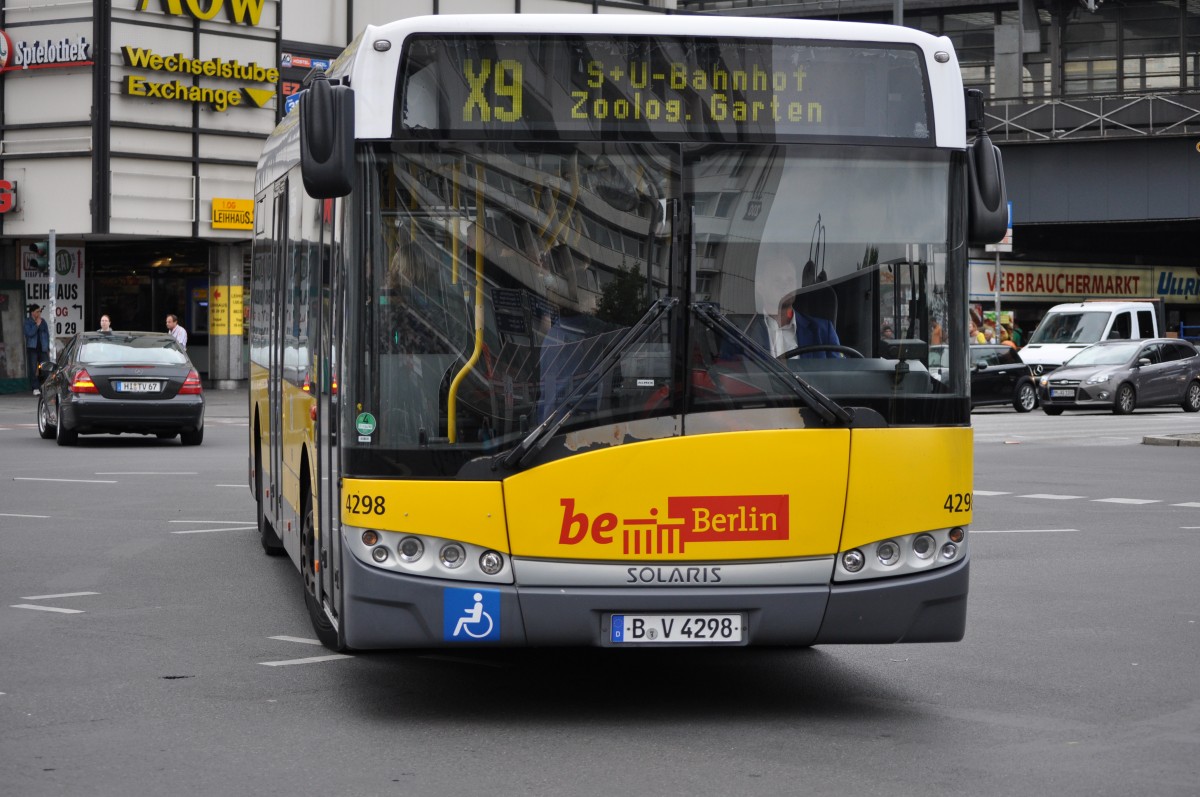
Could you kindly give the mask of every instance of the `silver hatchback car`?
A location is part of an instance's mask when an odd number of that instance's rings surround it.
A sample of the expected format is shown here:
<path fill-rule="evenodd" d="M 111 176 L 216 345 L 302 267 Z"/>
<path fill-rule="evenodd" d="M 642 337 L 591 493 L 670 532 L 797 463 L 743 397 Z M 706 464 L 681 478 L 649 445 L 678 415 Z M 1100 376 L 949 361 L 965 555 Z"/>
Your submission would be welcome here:
<path fill-rule="evenodd" d="M 1068 409 L 1110 409 L 1117 414 L 1128 414 L 1138 407 L 1180 405 L 1187 412 L 1200 412 L 1200 353 L 1194 345 L 1184 340 L 1157 338 L 1138 340 L 1111 340 L 1100 342 L 1082 350 L 1062 366 L 1038 379 L 1038 393 L 1043 412 L 1056 416 Z"/>

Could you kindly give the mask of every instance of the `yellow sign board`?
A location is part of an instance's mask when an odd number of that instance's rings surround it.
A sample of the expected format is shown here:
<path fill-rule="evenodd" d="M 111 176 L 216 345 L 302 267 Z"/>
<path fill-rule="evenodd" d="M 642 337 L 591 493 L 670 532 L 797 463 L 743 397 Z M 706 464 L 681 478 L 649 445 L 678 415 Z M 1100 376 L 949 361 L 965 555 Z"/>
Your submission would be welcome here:
<path fill-rule="evenodd" d="M 215 196 L 212 200 L 212 211 L 211 226 L 215 229 L 234 229 L 253 230 L 254 214 L 253 200 L 249 199 L 217 198 Z"/>
<path fill-rule="evenodd" d="M 214 285 L 209 303 L 209 331 L 211 335 L 223 335 L 242 336 L 244 320 L 243 309 L 243 285 Z"/>

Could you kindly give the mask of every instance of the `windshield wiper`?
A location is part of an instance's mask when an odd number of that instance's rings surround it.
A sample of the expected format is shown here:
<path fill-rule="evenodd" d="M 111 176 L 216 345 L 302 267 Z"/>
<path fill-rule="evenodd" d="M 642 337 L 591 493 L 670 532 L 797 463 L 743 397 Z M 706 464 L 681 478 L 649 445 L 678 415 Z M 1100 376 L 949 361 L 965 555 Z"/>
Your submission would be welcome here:
<path fill-rule="evenodd" d="M 828 424 L 838 421 L 847 426 L 853 423 L 853 415 L 843 407 L 785 366 L 723 315 L 715 304 L 708 302 L 693 302 L 690 306 L 693 313 L 712 330 L 729 336 L 741 344 L 745 353 L 765 370 L 785 383 L 789 389 Z"/>
<path fill-rule="evenodd" d="M 639 343 L 662 316 L 679 302 L 676 297 L 664 297 L 655 301 L 638 321 L 626 330 L 600 357 L 594 366 L 587 371 L 586 376 L 539 425 L 499 462 L 502 466 L 515 468 L 522 465 L 526 459 L 540 451 L 568 419 L 594 388 L 619 362 L 621 355 Z"/>

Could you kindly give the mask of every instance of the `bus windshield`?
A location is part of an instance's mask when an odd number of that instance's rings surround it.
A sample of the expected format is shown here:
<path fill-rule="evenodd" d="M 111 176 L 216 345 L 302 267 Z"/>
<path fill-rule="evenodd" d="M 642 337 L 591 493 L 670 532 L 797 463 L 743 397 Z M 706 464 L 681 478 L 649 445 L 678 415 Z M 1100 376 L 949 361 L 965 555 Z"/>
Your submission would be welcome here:
<path fill-rule="evenodd" d="M 345 414 L 350 468 L 393 470 L 398 457 L 417 475 L 452 476 L 469 460 L 509 451 L 566 403 L 563 432 L 623 426 L 615 438 L 628 440 L 686 434 L 689 416 L 764 408 L 789 409 L 796 427 L 804 424 L 798 409 L 813 404 L 786 381 L 792 373 L 837 403 L 872 406 L 893 423 L 955 422 L 965 379 L 932 378 L 927 369 L 930 345 L 942 344 L 946 319 L 951 157 L 938 150 L 820 145 L 688 147 L 597 143 L 536 145 L 393 142 L 362 149 L 358 217 L 364 267 L 347 273 L 348 306 L 364 309 L 346 320 L 350 357 L 343 365 L 342 392 L 357 411 Z M 678 302 L 628 335 L 658 299 Z M 702 304 L 729 323 L 714 324 L 692 309 Z M 354 427 L 363 412 L 374 422 L 369 435 Z"/>

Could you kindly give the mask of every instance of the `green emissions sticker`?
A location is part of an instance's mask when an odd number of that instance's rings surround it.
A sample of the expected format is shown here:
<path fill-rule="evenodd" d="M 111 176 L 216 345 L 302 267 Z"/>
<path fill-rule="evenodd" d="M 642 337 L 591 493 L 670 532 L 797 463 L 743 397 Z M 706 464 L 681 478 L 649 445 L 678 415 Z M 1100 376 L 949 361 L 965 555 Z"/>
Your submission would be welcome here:
<path fill-rule="evenodd" d="M 376 430 L 376 419 L 371 413 L 363 412 L 358 415 L 355 422 L 356 429 L 360 435 L 370 435 Z"/>

